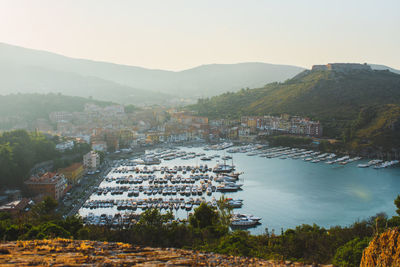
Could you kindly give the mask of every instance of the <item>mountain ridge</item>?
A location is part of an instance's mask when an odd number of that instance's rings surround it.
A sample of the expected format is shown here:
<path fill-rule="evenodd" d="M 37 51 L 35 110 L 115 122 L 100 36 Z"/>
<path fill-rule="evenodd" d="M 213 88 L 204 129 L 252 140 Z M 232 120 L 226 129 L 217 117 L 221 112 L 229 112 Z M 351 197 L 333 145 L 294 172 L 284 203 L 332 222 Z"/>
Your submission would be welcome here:
<path fill-rule="evenodd" d="M 178 71 L 151 69 L 140 67 L 79 58 L 71 58 L 56 53 L 31 49 L 0 43 L 0 70 L 3 74 L 3 79 L 0 80 L 0 92 L 4 94 L 17 92 L 28 93 L 35 93 L 37 84 L 40 84 L 42 89 L 41 93 L 60 93 L 85 97 L 92 96 L 101 100 L 110 100 L 125 104 L 140 104 L 177 103 L 177 98 L 181 97 L 193 100 L 199 98 L 210 97 L 231 91 L 236 92 L 243 88 L 260 88 L 272 82 L 283 82 L 303 72 L 304 68 L 296 66 L 274 64 L 258 62 L 245 62 L 233 64 L 205 64 L 184 70 Z M 373 68 L 382 69 L 387 69 L 395 73 L 400 73 L 400 71 L 386 66 L 370 64 Z M 58 80 L 54 77 L 64 77 L 68 76 L 71 78 Z M 35 77 L 34 72 L 40 72 L 39 77 Z"/>
<path fill-rule="evenodd" d="M 283 81 L 293 76 L 304 69 L 303 68 L 289 65 L 280 65 L 257 62 L 230 64 L 215 64 L 203 65 L 176 72 L 156 69 L 148 69 L 140 67 L 82 59 L 70 58 L 55 53 L 38 50 L 29 49 L 0 43 L 0 59 L 3 63 L 3 68 L 11 63 L 15 65 L 24 66 L 40 66 L 50 70 L 66 72 L 70 72 L 84 76 L 93 76 L 114 82 L 124 86 L 135 88 L 139 90 L 160 92 L 171 95 L 176 95 L 194 98 L 196 94 L 207 96 L 215 95 L 230 90 L 237 90 L 241 88 L 252 86 L 262 86 L 273 81 Z"/>

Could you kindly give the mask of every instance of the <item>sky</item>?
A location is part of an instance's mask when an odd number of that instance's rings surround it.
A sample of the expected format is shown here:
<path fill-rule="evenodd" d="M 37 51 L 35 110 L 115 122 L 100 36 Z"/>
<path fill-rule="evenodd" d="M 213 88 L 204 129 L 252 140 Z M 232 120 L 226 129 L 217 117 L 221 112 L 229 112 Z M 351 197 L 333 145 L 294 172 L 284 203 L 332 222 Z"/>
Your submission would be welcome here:
<path fill-rule="evenodd" d="M 205 64 L 219 63 L 260 62 L 293 65 L 309 68 L 313 65 L 331 62 L 353 62 L 381 64 L 400 69 L 400 0 L 217 0 L 68 0 L 0 0 L 0 42 L 36 49 L 49 51 L 71 57 L 104 61 L 155 69 L 181 70 Z"/>

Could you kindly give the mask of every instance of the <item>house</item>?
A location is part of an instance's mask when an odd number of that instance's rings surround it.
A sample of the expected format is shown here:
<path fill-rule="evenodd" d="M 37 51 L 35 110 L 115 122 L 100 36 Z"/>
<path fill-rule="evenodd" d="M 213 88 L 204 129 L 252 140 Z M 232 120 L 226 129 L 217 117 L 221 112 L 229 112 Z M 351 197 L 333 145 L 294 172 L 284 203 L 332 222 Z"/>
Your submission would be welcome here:
<path fill-rule="evenodd" d="M 227 134 L 229 139 L 234 140 L 234 139 L 238 139 L 238 135 L 239 129 L 238 127 L 233 127 L 228 130 L 228 134 Z"/>
<path fill-rule="evenodd" d="M 65 168 L 59 170 L 59 173 L 63 174 L 67 179 L 70 184 L 76 184 L 83 176 L 85 172 L 84 168 L 82 163 L 75 163 Z"/>
<path fill-rule="evenodd" d="M 68 122 L 72 120 L 73 116 L 74 115 L 70 112 L 64 111 L 58 111 L 54 112 L 51 112 L 49 115 L 50 121 L 54 123 L 64 122 Z"/>
<path fill-rule="evenodd" d="M 63 152 L 63 151 L 72 149 L 73 147 L 74 149 L 74 142 L 72 140 L 68 140 L 70 141 L 67 141 L 60 143 L 56 145 L 56 150 Z"/>
<path fill-rule="evenodd" d="M 67 179 L 62 174 L 48 172 L 38 177 L 33 175 L 29 180 L 25 181 L 25 184 L 28 188 L 28 190 L 38 195 L 48 196 L 52 197 L 57 200 L 63 197 L 66 192 L 67 192 L 68 188 Z"/>
<path fill-rule="evenodd" d="M 91 145 L 92 150 L 104 152 L 107 152 L 107 143 L 104 141 L 95 141 L 93 142 L 92 143 L 92 147 Z"/>
<path fill-rule="evenodd" d="M 21 198 L 23 199 L 20 199 L 12 201 L 0 206 L 0 212 L 7 212 L 13 214 L 11 215 L 15 215 L 21 213 L 22 213 L 29 204 L 30 200 L 26 198 Z"/>

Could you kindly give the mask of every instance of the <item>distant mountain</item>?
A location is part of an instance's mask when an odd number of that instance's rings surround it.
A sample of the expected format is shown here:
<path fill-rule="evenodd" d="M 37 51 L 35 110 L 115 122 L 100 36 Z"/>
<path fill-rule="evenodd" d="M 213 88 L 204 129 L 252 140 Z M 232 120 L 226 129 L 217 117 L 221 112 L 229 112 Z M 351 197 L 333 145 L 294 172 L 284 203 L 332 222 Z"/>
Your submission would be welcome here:
<path fill-rule="evenodd" d="M 251 88 L 263 86 L 271 82 L 282 82 L 294 76 L 305 69 L 293 66 L 268 64 L 267 63 L 253 63 L 223 64 L 217 64 L 205 65 L 182 71 L 177 73 L 178 78 L 170 88 L 176 88 L 176 93 L 180 91 L 184 91 L 196 97 L 204 97 L 213 96 L 230 91 L 237 91 L 243 88 Z"/>
<path fill-rule="evenodd" d="M 135 103 L 135 104 L 150 103 L 158 103 L 166 99 L 168 95 L 149 91 L 136 89 L 126 86 L 121 85 L 117 83 L 92 76 L 84 76 L 71 72 L 66 72 L 35 66 L 14 64 L 10 62 L 6 62 L 0 60 L 0 72 L 2 76 L 0 80 L 0 94 L 4 95 L 17 92 L 22 93 L 60 93 L 75 96 L 88 97 L 92 97 L 96 99 L 108 101 L 113 101 L 124 104 Z"/>
<path fill-rule="evenodd" d="M 120 101 L 133 101 L 137 97 L 137 102 L 143 102 L 143 95 L 147 99 L 159 100 L 159 98 L 168 99 L 168 95 L 174 95 L 193 98 L 213 96 L 228 91 L 236 91 L 242 88 L 263 86 L 268 83 L 276 81 L 283 81 L 292 77 L 305 69 L 300 67 L 259 63 L 219 64 L 205 65 L 179 72 L 145 69 L 145 68 L 79 59 L 70 58 L 52 53 L 24 48 L 0 43 L 0 68 L 2 72 L 7 73 L 0 81 L 0 91 L 3 93 L 19 91 L 23 92 L 54 91 L 70 94 L 76 94 L 84 96 L 92 95 L 96 97 L 95 92 L 99 92 L 101 99 L 108 94 L 110 100 L 117 101 L 117 94 L 122 96 Z M 133 98 L 125 99 L 126 95 Z M 85 89 L 91 92 L 84 93 Z"/>
<path fill-rule="evenodd" d="M 208 99 L 200 99 L 197 104 L 187 107 L 211 118 L 224 117 L 238 118 L 242 115 L 280 114 L 285 113 L 310 117 L 323 122 L 327 136 L 340 136 L 344 128 L 360 116 L 360 111 L 371 106 L 380 106 L 389 104 L 400 105 L 400 75 L 386 70 L 374 70 L 364 65 L 359 65 L 364 69 L 347 70 L 343 71 L 339 68 L 331 70 L 317 69 L 304 71 L 293 78 L 283 83 L 272 83 L 258 89 L 244 90 L 234 93 L 227 93 Z M 348 66 L 351 64 L 338 64 L 337 66 Z"/>

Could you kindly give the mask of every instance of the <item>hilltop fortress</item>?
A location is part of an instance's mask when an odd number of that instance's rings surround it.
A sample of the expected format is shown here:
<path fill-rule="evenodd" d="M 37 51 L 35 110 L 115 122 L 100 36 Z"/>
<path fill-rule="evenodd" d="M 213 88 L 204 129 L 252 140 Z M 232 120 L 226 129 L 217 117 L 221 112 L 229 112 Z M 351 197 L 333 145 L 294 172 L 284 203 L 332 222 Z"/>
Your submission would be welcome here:
<path fill-rule="evenodd" d="M 362 70 L 367 71 L 371 71 L 372 69 L 370 66 L 365 63 L 364 64 L 352 63 L 329 63 L 325 65 L 316 65 L 312 66 L 312 71 L 334 71 L 341 72 L 358 71 Z"/>

